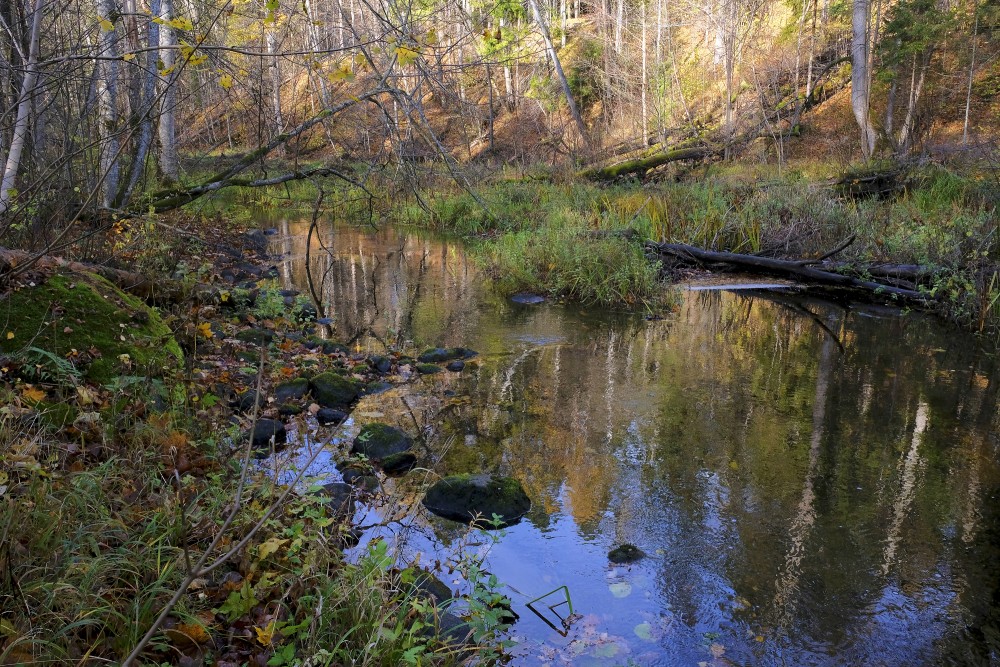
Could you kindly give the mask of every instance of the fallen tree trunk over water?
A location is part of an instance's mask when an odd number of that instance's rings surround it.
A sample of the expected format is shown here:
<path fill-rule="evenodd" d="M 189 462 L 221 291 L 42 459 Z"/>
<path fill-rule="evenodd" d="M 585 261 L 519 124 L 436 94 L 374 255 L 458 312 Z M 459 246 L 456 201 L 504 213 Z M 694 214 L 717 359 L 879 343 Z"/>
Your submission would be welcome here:
<path fill-rule="evenodd" d="M 819 260 L 786 260 L 735 253 L 707 250 L 684 244 L 648 242 L 645 246 L 648 252 L 668 259 L 675 263 L 700 265 L 707 264 L 723 264 L 751 272 L 794 276 L 812 282 L 833 287 L 866 291 L 876 295 L 889 296 L 925 306 L 931 300 L 928 295 L 917 290 L 867 279 L 874 273 L 863 269 L 859 272 L 866 274 L 866 279 L 818 268 L 825 267 L 847 269 L 844 263 L 825 263 Z M 873 265 L 883 269 L 883 277 L 893 279 L 891 268 L 897 268 L 899 274 L 924 275 L 930 272 L 911 265 Z"/>

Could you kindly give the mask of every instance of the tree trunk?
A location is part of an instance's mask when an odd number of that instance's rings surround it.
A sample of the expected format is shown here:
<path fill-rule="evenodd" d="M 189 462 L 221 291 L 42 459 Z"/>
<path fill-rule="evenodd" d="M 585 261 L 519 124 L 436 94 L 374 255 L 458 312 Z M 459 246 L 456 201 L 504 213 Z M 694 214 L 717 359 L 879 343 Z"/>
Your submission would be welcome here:
<path fill-rule="evenodd" d="M 979 8 L 975 6 L 975 18 L 972 24 L 972 57 L 969 62 L 969 83 L 965 90 L 965 120 L 962 124 L 962 145 L 969 143 L 969 110 L 972 106 L 972 79 L 976 72 L 976 43 L 978 38 L 979 26 Z"/>
<path fill-rule="evenodd" d="M 852 41 L 851 45 L 852 81 L 851 103 L 853 112 L 861 133 L 861 142 L 862 152 L 866 160 L 873 156 L 876 136 L 869 114 L 870 101 L 869 44 L 870 0 L 853 0 L 852 15 Z"/>
<path fill-rule="evenodd" d="M 978 7 L 976 7 L 972 37 L 972 48 L 967 87 L 963 127 L 962 144 L 966 145 L 968 141 L 969 120 L 971 104 L 971 99 L 973 82 L 976 63 L 976 55 L 978 24 Z"/>
<path fill-rule="evenodd" d="M 25 142 L 29 132 L 30 116 L 35 85 L 38 77 L 38 57 L 40 28 L 44 4 L 43 0 L 35 0 L 32 16 L 28 59 L 17 105 L 17 112 L 0 188 L 0 214 L 6 213 L 10 206 L 15 183 L 20 167 Z"/>
<path fill-rule="evenodd" d="M 704 146 L 686 146 L 682 145 L 671 149 L 660 147 L 647 151 L 636 158 L 604 167 L 589 168 L 578 172 L 578 176 L 592 180 L 605 181 L 635 174 L 640 176 L 649 170 L 671 162 L 703 159 L 719 152 Z"/>
<path fill-rule="evenodd" d="M 570 113 L 578 129 L 584 144 L 589 147 L 589 139 L 586 127 L 575 103 L 572 92 L 562 68 L 558 55 L 554 47 L 546 24 L 543 19 L 536 0 L 528 0 L 549 54 L 553 62 L 556 74 L 567 100 Z"/>
<path fill-rule="evenodd" d="M 648 70 L 647 57 L 647 0 L 641 0 L 641 20 L 642 22 L 641 31 L 641 116 L 640 123 L 641 133 L 644 143 L 648 134 L 647 130 L 648 126 L 647 89 Z"/>
<path fill-rule="evenodd" d="M 923 61 L 919 68 L 919 75 L 917 75 L 917 59 L 915 55 L 911 73 L 910 93 L 906 112 L 900 130 L 898 145 L 899 154 L 904 155 L 908 153 L 912 147 L 914 130 L 918 108 L 928 68 L 931 58 L 931 52 L 929 51 L 922 57 Z"/>
<path fill-rule="evenodd" d="M 117 106 L 119 67 L 119 40 L 113 25 L 111 30 L 106 30 L 101 24 L 98 54 L 105 59 L 98 61 L 97 65 L 101 70 L 99 81 L 100 122 L 99 131 L 101 138 L 101 174 L 103 178 L 102 203 L 104 207 L 111 207 L 117 194 L 119 181 L 119 157 L 120 149 Z M 113 24 L 119 16 L 116 0 L 98 0 L 98 13 L 102 20 Z"/>
<path fill-rule="evenodd" d="M 148 46 L 145 71 L 142 75 L 142 97 L 133 110 L 134 115 L 138 116 L 139 130 L 139 138 L 135 153 L 130 164 L 127 184 L 121 195 L 116 198 L 116 207 L 122 207 L 128 203 L 140 178 L 144 175 L 149 149 L 152 143 L 153 125 L 152 115 L 155 103 L 159 38 L 159 24 L 150 19 L 147 26 Z M 160 14 L 160 0 L 150 0 L 151 19 Z"/>
<path fill-rule="evenodd" d="M 265 45 L 268 56 L 268 66 L 271 91 L 272 113 L 272 119 L 274 123 L 274 135 L 280 135 L 284 127 L 281 104 L 281 75 L 277 57 L 277 40 L 273 26 L 265 28 Z M 284 144 L 279 149 L 284 152 Z"/>
<path fill-rule="evenodd" d="M 162 91 L 158 123 L 159 151 L 159 170 L 164 180 L 170 183 L 175 182 L 179 179 L 179 164 L 176 141 L 175 109 L 177 97 L 176 84 L 178 79 L 173 70 L 175 60 L 174 47 L 176 43 L 176 33 L 167 22 L 174 19 L 174 0 L 161 0 L 160 17 L 164 22 L 160 25 L 159 42 L 160 46 L 159 57 L 163 70 L 169 72 L 161 79 Z"/>

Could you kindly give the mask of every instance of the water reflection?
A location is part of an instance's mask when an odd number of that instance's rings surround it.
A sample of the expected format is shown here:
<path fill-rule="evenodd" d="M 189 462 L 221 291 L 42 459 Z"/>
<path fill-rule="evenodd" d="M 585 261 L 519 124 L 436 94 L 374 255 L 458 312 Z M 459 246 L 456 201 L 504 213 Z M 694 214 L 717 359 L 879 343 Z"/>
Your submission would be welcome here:
<path fill-rule="evenodd" d="M 478 369 L 425 382 L 424 391 L 460 395 L 433 425 L 448 450 L 439 453 L 438 472 L 498 471 L 521 478 L 535 503 L 529 520 L 511 529 L 490 554 L 490 569 L 509 585 L 519 613 L 517 664 L 862 664 L 995 664 L 1000 658 L 1000 537 L 996 497 L 1000 483 L 996 374 L 971 342 L 925 318 L 781 297 L 713 291 L 689 292 L 675 317 L 651 322 L 627 314 L 500 301 L 488 294 L 460 246 L 426 237 L 340 228 L 324 240 L 330 252 L 313 255 L 313 278 L 342 338 L 372 350 L 399 343 L 471 346 L 481 352 Z M 565 584 L 581 617 L 564 639 L 523 608 L 527 600 Z M 284 241 L 291 257 L 282 272 L 289 284 L 304 287 L 304 227 L 291 225 Z M 612 545 L 627 541 L 639 545 L 650 557 L 629 569 L 610 565 L 605 556 Z M 425 531 L 446 542 L 458 534 L 453 525 L 430 519 Z"/>

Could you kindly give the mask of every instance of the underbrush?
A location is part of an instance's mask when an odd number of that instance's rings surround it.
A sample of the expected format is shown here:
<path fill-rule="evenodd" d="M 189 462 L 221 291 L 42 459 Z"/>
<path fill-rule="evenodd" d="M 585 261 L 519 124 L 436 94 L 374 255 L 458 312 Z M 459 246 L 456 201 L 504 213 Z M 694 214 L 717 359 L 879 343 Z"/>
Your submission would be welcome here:
<path fill-rule="evenodd" d="M 470 559 L 453 564 L 473 582 L 471 597 L 463 598 L 463 631 L 471 631 L 473 640 L 459 644 L 438 630 L 439 620 L 449 606 L 431 601 L 413 585 L 414 568 L 399 570 L 385 542 L 374 541 L 354 559 L 345 557 L 344 546 L 351 543 L 351 526 L 344 516 L 332 510 L 320 488 L 306 481 L 292 493 L 274 482 L 279 475 L 253 463 L 234 430 L 210 426 L 211 393 L 193 403 L 178 386 L 165 413 L 149 413 L 141 387 L 109 394 L 80 385 L 72 402 L 82 418 L 54 427 L 37 414 L 37 386 L 16 383 L 0 390 L 0 442 L 5 443 L 0 461 L 0 664 L 73 664 L 122 663 L 166 609 L 169 613 L 133 664 L 298 665 L 457 665 L 470 658 L 489 665 L 503 649 L 497 635 L 505 622 L 491 606 L 497 597 L 490 583 L 476 578 L 476 563 Z"/>

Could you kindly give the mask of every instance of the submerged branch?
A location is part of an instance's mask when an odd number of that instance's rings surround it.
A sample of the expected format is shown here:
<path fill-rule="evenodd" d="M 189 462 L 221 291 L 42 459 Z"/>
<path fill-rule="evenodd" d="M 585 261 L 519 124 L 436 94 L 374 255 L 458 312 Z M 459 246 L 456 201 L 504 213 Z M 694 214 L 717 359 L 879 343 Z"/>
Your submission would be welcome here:
<path fill-rule="evenodd" d="M 866 291 L 875 295 L 888 296 L 923 305 L 932 300 L 930 296 L 915 289 L 910 289 L 871 280 L 873 273 L 865 267 L 858 267 L 857 272 L 866 278 L 825 270 L 826 267 L 848 270 L 846 264 L 823 263 L 823 269 L 812 265 L 807 261 L 779 259 L 727 252 L 707 250 L 684 244 L 648 242 L 646 246 L 647 250 L 661 257 L 685 264 L 718 264 L 736 267 L 741 270 L 762 273 L 788 275 L 819 284 L 840 288 Z M 921 267 L 907 267 L 914 270 Z"/>

